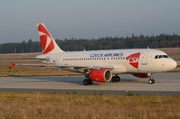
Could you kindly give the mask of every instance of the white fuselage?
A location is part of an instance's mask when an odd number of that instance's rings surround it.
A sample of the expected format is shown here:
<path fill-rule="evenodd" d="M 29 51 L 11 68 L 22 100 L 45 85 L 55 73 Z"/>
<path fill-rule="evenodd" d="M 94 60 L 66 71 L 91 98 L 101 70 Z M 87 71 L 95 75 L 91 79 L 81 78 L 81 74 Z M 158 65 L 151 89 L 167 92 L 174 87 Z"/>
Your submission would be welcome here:
<path fill-rule="evenodd" d="M 132 74 L 137 77 L 144 78 L 150 77 L 149 78 L 149 84 L 153 84 L 156 82 L 155 81 L 152 77 L 152 73 L 158 72 L 162 72 L 174 69 L 177 65 L 178 64 L 165 53 L 161 51 L 152 49 L 129 49 L 107 50 L 85 51 L 68 52 L 64 52 L 57 44 L 43 23 L 41 23 L 37 25 L 37 27 L 38 31 L 43 54 L 36 57 L 38 59 L 46 64 L 46 66 L 55 66 L 66 70 L 82 72 L 85 74 L 86 79 L 83 80 L 83 84 L 86 85 L 92 85 L 93 81 L 100 82 L 109 82 L 110 80 L 113 82 L 119 82 L 121 78 L 117 75 L 123 73 L 128 73 Z M 116 74 L 113 77 L 112 74 Z"/>
<path fill-rule="evenodd" d="M 44 62 L 50 65 L 57 66 L 61 68 L 73 69 L 74 70 L 78 71 L 83 72 L 83 70 L 87 68 L 90 69 L 101 68 L 110 69 L 112 73 L 112 74 L 129 73 L 147 73 L 162 72 L 167 71 L 173 69 L 177 66 L 177 63 L 171 58 L 167 56 L 167 54 L 161 51 L 153 49 L 126 49 L 122 50 L 120 49 L 118 50 L 105 50 L 89 51 L 85 51 L 67 52 L 55 53 L 40 55 L 35 58 L 40 59 L 45 58 L 49 59 L 44 61 Z"/>

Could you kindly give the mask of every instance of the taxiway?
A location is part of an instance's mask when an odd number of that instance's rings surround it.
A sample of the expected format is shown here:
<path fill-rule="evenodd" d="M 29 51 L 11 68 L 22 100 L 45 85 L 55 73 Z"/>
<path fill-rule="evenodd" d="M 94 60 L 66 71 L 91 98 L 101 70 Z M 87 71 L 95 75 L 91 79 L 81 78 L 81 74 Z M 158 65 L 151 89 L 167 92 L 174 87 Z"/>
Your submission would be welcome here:
<path fill-rule="evenodd" d="M 166 73 L 158 73 L 153 75 L 156 82 L 155 84 L 148 84 L 148 78 L 143 79 L 134 77 L 134 76 L 128 74 L 124 74 L 120 75 L 121 79 L 121 81 L 116 83 L 112 82 L 104 83 L 98 83 L 94 82 L 93 85 L 83 86 L 82 82 L 84 78 L 83 76 L 42 76 L 20 77 L 0 77 L 0 92 L 39 92 L 60 93 L 72 93 L 91 94 L 95 93 L 116 94 L 127 94 L 127 92 L 130 92 L 134 94 L 143 95 L 167 95 L 180 96 L 180 73 L 170 72 Z"/>

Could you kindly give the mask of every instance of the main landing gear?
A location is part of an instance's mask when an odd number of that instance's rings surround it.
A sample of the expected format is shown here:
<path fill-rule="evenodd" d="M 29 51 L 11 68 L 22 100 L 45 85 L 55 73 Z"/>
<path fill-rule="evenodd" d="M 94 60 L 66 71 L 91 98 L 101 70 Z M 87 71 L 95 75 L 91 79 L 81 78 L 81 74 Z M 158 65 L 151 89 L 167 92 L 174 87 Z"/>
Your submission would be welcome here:
<path fill-rule="evenodd" d="M 88 79 L 84 79 L 83 82 L 84 85 L 92 85 L 93 83 L 93 81 L 92 80 L 87 78 Z M 113 76 L 112 75 L 111 81 L 114 82 L 119 82 L 120 81 L 120 77 L 117 75 Z"/>
<path fill-rule="evenodd" d="M 148 82 L 150 84 L 154 84 L 155 82 L 155 81 L 151 76 Z"/>
<path fill-rule="evenodd" d="M 90 79 L 84 79 L 83 82 L 84 85 L 92 85 L 93 83 L 94 82 Z"/>
<path fill-rule="evenodd" d="M 114 82 L 119 82 L 120 81 L 120 77 L 117 75 L 113 76 L 112 75 L 111 81 Z"/>

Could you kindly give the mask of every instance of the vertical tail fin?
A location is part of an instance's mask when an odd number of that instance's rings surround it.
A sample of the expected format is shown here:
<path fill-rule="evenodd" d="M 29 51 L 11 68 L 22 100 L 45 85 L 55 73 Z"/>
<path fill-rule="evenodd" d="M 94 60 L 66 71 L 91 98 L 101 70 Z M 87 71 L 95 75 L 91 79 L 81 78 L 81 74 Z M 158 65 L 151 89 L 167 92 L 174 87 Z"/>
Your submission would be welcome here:
<path fill-rule="evenodd" d="M 64 51 L 60 49 L 60 48 L 55 41 L 51 35 L 48 31 L 44 24 L 42 23 L 38 24 L 37 25 L 39 34 L 41 46 L 42 48 L 43 54 L 55 53 L 59 52 L 63 52 Z"/>

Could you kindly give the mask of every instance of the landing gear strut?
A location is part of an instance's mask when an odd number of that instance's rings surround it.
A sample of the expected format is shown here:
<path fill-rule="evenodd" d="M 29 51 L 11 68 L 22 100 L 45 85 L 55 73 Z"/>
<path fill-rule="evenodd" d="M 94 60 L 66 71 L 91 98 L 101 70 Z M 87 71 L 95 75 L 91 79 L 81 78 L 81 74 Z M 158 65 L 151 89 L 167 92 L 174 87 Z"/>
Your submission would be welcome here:
<path fill-rule="evenodd" d="M 85 77 L 88 79 L 84 79 L 83 82 L 84 85 L 92 85 L 93 83 L 93 82 L 89 77 L 89 70 L 85 70 L 84 73 L 85 73 Z"/>
<path fill-rule="evenodd" d="M 155 82 L 155 80 L 151 77 L 148 82 L 150 84 L 154 84 Z"/>
<path fill-rule="evenodd" d="M 120 77 L 117 75 L 116 75 L 112 77 L 111 80 L 113 82 L 119 82 L 120 81 Z"/>

